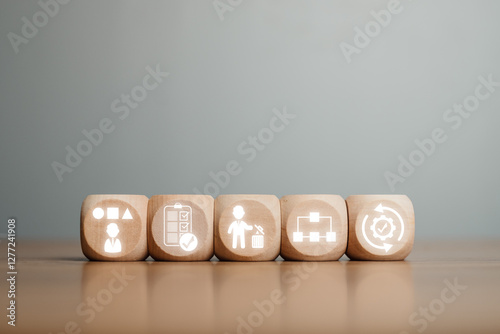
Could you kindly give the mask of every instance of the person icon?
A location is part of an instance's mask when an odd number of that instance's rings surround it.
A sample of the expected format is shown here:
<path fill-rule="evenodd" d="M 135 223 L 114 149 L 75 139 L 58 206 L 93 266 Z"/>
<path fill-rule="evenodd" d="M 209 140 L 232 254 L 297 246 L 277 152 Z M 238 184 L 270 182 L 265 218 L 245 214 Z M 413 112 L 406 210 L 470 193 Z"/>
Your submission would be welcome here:
<path fill-rule="evenodd" d="M 109 237 L 105 242 L 104 248 L 106 253 L 116 253 L 121 252 L 121 243 L 119 239 L 115 239 L 119 232 L 119 229 L 116 223 L 111 223 L 106 226 L 107 227 L 106 231 Z"/>
<path fill-rule="evenodd" d="M 240 246 L 243 250 L 245 247 L 245 230 L 252 230 L 254 227 L 247 224 L 241 220 L 245 214 L 245 212 L 242 206 L 237 205 L 233 209 L 233 216 L 237 219 L 231 223 L 228 230 L 228 234 L 233 234 L 233 239 L 232 248 L 235 249 L 237 248 L 238 238 L 240 239 Z"/>

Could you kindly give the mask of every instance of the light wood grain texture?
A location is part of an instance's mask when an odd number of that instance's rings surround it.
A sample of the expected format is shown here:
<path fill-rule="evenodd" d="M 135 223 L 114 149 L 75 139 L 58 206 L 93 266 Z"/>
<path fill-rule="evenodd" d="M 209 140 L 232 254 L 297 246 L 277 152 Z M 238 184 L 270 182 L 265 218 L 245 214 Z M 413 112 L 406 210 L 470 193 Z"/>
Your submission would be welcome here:
<path fill-rule="evenodd" d="M 84 254 L 89 260 L 114 261 L 136 261 L 143 260 L 148 256 L 147 245 L 146 225 L 147 221 L 147 208 L 148 198 L 143 195 L 88 195 L 82 203 L 81 211 L 80 226 L 81 247 Z"/>
<path fill-rule="evenodd" d="M 214 248 L 213 241 L 214 198 L 208 195 L 157 195 L 150 198 L 148 209 L 148 246 L 150 255 L 156 260 L 175 261 L 196 261 L 209 260 L 213 255 Z"/>
<path fill-rule="evenodd" d="M 346 255 L 351 259 L 356 260 L 404 260 L 410 253 L 413 246 L 415 230 L 415 220 L 413 206 L 409 198 L 405 195 L 354 195 L 346 199 L 349 221 L 349 237 Z"/>
<path fill-rule="evenodd" d="M 280 216 L 280 208 L 279 199 L 273 195 L 220 195 L 215 201 L 215 232 L 214 239 L 216 256 L 221 260 L 246 261 L 264 261 L 273 260 L 279 255 L 281 239 Z"/>
<path fill-rule="evenodd" d="M 281 256 L 287 260 L 326 261 L 337 260 L 345 253 L 347 245 L 347 232 L 348 228 L 347 219 L 347 213 L 345 201 L 340 195 L 287 195 L 280 198 L 281 210 Z"/>

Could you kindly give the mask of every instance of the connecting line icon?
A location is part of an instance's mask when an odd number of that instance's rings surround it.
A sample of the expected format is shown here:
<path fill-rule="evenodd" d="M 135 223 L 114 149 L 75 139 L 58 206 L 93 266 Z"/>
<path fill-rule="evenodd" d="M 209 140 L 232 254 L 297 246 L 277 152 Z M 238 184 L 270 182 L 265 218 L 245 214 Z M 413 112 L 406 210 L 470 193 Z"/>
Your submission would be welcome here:
<path fill-rule="evenodd" d="M 326 239 L 326 242 L 336 242 L 336 232 L 333 231 L 333 222 L 331 216 L 320 216 L 318 212 L 310 212 L 309 216 L 297 216 L 297 230 L 293 234 L 293 242 L 304 242 L 304 239 L 309 239 L 309 242 L 318 242 L 322 239 Z M 314 229 L 320 229 L 323 224 L 329 224 L 329 230 L 323 236 L 319 231 L 310 231 L 309 235 L 305 235 L 301 230 L 301 220 L 303 221 L 302 224 L 308 224 L 314 227 Z"/>

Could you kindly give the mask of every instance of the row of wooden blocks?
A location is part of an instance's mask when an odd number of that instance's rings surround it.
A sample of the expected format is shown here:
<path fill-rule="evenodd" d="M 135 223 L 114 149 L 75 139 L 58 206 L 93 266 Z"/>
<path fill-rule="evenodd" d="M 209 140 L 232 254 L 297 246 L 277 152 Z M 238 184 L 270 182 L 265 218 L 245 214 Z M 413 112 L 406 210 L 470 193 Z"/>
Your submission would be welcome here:
<path fill-rule="evenodd" d="M 146 259 L 149 255 L 157 261 L 198 261 L 209 260 L 215 255 L 220 260 L 247 261 L 267 261 L 276 259 L 279 254 L 286 260 L 321 261 L 335 261 L 345 254 L 352 260 L 403 260 L 411 251 L 414 239 L 414 212 L 412 203 L 406 195 L 353 195 L 344 200 L 340 195 L 287 195 L 279 199 L 273 195 L 221 195 L 215 199 L 208 195 L 155 195 L 149 199 L 142 195 L 89 195 L 82 203 L 80 231 L 82 251 L 88 259 L 106 261 L 138 261 Z"/>

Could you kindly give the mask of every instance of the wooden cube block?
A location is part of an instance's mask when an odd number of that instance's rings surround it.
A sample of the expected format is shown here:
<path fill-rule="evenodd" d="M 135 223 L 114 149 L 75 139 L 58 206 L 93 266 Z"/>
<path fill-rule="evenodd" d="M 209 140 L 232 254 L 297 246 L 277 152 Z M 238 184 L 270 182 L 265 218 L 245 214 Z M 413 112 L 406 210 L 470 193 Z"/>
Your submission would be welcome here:
<path fill-rule="evenodd" d="M 209 260 L 213 255 L 213 235 L 214 201 L 213 197 L 206 195 L 157 195 L 150 198 L 148 209 L 148 247 L 150 255 L 156 260 L 177 261 L 196 261 Z"/>
<path fill-rule="evenodd" d="M 348 246 L 346 254 L 351 260 L 402 260 L 408 256 L 413 246 L 415 229 L 414 220 L 414 213 L 413 206 L 409 198 L 405 195 L 357 195 L 351 196 L 346 199 L 349 221 L 349 229 Z"/>
<path fill-rule="evenodd" d="M 278 198 L 273 195 L 220 195 L 215 201 L 215 255 L 221 260 L 246 261 L 262 261 L 273 260 L 279 255 L 281 238 L 280 219 L 280 204 Z"/>
<path fill-rule="evenodd" d="M 134 261 L 143 260 L 148 256 L 146 231 L 147 227 L 147 210 L 148 198 L 143 195 L 88 195 L 82 203 L 81 211 L 80 230 L 82 252 L 89 260 L 117 261 Z"/>
<path fill-rule="evenodd" d="M 284 259 L 289 260 L 324 261 L 338 260 L 345 253 L 347 245 L 347 233 L 348 229 L 346 204 L 344 199 L 338 195 L 290 195 L 281 197 L 281 255 Z"/>

